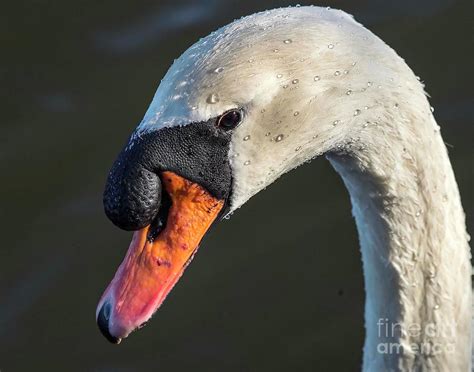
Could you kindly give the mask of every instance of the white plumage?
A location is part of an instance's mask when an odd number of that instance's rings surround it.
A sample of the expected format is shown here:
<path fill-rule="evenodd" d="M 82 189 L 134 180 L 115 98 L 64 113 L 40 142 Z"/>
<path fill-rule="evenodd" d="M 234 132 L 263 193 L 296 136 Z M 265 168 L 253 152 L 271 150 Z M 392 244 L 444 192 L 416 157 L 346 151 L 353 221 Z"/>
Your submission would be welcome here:
<path fill-rule="evenodd" d="M 321 154 L 325 154 L 344 181 L 350 194 L 361 243 L 367 297 L 365 319 L 367 335 L 364 350 L 363 371 L 467 371 L 470 367 L 471 343 L 471 265 L 463 212 L 455 179 L 441 135 L 419 80 L 400 57 L 381 40 L 342 11 L 313 7 L 298 7 L 272 10 L 240 19 L 197 42 L 176 61 L 165 76 L 137 133 L 161 126 L 185 125 L 214 117 L 231 108 L 243 108 L 246 117 L 233 134 L 230 155 L 233 177 L 231 208 L 232 212 L 284 173 Z M 384 333 L 380 322 L 395 326 L 399 331 Z M 397 344 L 401 348 L 384 353 L 384 344 Z"/>

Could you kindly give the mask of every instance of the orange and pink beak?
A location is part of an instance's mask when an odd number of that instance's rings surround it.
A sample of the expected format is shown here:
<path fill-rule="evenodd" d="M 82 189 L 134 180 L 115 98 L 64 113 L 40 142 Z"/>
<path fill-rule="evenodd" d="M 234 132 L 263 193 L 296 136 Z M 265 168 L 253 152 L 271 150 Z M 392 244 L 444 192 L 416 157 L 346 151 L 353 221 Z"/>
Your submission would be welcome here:
<path fill-rule="evenodd" d="M 164 189 L 170 197 L 171 203 L 165 225 L 158 235 L 154 237 L 149 226 L 135 232 L 125 258 L 101 298 L 96 311 L 96 316 L 99 327 L 108 340 L 114 343 L 118 343 L 132 332 L 146 323 L 160 306 L 168 294 L 181 276 L 196 252 L 202 238 L 224 207 L 224 201 L 215 198 L 201 186 L 169 171 L 160 174 Z"/>

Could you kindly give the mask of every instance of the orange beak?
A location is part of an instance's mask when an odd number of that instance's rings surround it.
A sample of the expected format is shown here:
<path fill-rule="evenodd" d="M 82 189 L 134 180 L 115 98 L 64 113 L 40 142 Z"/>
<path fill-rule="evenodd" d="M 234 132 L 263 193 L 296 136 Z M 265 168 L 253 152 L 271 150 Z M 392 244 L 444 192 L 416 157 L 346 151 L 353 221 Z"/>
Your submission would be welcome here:
<path fill-rule="evenodd" d="M 149 236 L 150 226 L 135 232 L 126 256 L 99 302 L 96 315 L 98 324 L 103 334 L 113 343 L 118 343 L 136 329 L 143 325 L 161 305 L 168 294 L 181 276 L 197 250 L 201 240 L 224 206 L 224 201 L 215 198 L 199 185 L 183 178 L 172 172 L 162 172 L 162 183 L 171 200 L 171 205 L 165 227 L 153 241 Z"/>

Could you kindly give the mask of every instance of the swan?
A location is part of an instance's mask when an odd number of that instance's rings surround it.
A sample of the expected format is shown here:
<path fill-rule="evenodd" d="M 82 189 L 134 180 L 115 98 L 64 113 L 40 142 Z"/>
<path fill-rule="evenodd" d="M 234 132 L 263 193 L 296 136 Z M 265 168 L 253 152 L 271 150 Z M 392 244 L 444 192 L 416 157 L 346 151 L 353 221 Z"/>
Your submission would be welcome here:
<path fill-rule="evenodd" d="M 239 19 L 196 42 L 175 61 L 164 77 L 142 121 L 130 137 L 109 173 L 104 194 L 104 209 L 111 222 L 124 229 L 135 231 L 127 255 L 98 303 L 96 318 L 100 329 L 110 342 L 116 343 L 146 323 L 162 303 L 193 257 L 204 234 L 215 222 L 232 213 L 283 174 L 323 154 L 342 178 L 349 193 L 360 242 L 366 295 L 365 316 L 366 335 L 362 369 L 366 371 L 468 371 L 471 367 L 471 329 L 472 305 L 470 250 L 459 192 L 443 139 L 420 80 L 393 49 L 343 11 L 318 7 L 293 7 L 265 11 Z"/>

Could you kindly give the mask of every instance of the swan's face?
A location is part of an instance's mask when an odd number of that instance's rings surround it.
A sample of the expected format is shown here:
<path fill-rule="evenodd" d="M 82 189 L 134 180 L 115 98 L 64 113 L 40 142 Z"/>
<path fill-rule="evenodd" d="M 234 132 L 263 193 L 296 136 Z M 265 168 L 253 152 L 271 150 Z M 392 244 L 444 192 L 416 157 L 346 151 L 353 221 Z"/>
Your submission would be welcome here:
<path fill-rule="evenodd" d="M 102 331 L 110 340 L 116 342 L 147 321 L 162 302 L 194 254 L 203 235 L 219 216 L 234 210 L 285 172 L 334 146 L 349 135 L 354 112 L 360 109 L 346 92 L 368 86 L 365 79 L 357 80 L 356 61 L 338 51 L 339 24 L 343 23 L 347 32 L 369 33 L 343 12 L 302 8 L 292 10 L 282 9 L 249 17 L 235 22 L 201 40 L 185 52 L 172 66 L 162 81 L 144 119 L 133 135 L 111 171 L 104 196 L 106 213 L 119 227 L 136 231 L 127 256 L 98 305 L 98 321 Z M 348 115 L 344 116 L 338 112 L 342 99 Z M 316 11 L 322 23 L 314 22 Z"/>

